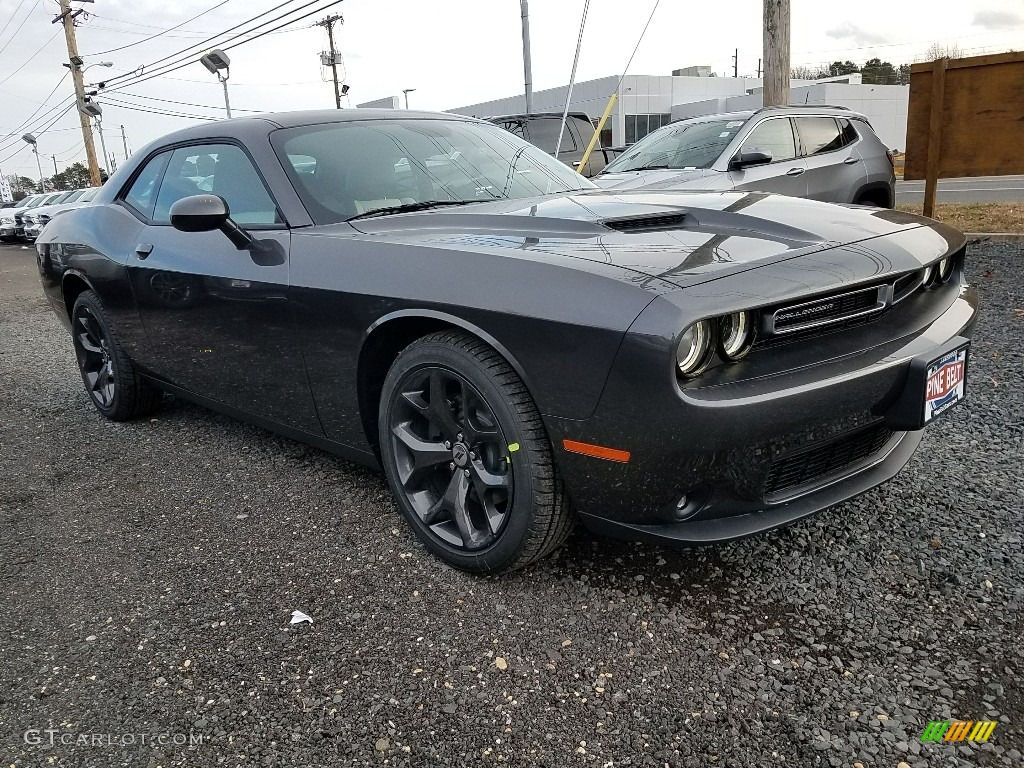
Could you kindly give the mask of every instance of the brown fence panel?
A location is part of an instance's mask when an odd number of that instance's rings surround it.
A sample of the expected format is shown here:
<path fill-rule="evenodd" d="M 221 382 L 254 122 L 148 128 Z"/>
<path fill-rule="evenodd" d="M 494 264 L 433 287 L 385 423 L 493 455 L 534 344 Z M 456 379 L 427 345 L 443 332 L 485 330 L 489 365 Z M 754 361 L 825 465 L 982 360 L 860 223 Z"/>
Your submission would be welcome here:
<path fill-rule="evenodd" d="M 911 69 L 906 160 L 904 178 L 910 180 L 926 178 L 930 165 L 934 165 L 939 177 L 952 177 L 1024 174 L 1024 53 L 1016 52 L 916 64 Z M 938 107 L 933 116 L 933 103 Z"/>

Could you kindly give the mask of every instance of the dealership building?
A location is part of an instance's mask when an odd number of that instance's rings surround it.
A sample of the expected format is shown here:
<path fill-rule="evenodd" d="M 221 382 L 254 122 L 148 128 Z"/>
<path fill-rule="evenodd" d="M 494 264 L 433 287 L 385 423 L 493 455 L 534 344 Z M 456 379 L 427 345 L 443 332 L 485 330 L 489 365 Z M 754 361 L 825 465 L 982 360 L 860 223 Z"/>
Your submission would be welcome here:
<path fill-rule="evenodd" d="M 631 143 L 670 121 L 701 115 L 758 108 L 762 102 L 760 78 L 712 77 L 708 67 L 691 67 L 675 71 L 671 76 L 627 75 L 619 86 L 617 103 L 602 134 L 604 146 L 620 146 Z M 863 84 L 859 72 L 851 75 L 821 80 L 791 80 L 790 103 L 796 105 L 824 105 L 843 106 L 866 115 L 884 144 L 891 149 L 905 151 L 909 86 Z M 619 75 L 575 83 L 569 108 L 571 112 L 583 112 L 597 122 L 618 84 Z M 518 95 L 455 108 L 448 112 L 480 117 L 517 114 L 525 112 L 525 95 Z M 533 92 L 532 112 L 561 112 L 564 107 L 568 86 Z"/>

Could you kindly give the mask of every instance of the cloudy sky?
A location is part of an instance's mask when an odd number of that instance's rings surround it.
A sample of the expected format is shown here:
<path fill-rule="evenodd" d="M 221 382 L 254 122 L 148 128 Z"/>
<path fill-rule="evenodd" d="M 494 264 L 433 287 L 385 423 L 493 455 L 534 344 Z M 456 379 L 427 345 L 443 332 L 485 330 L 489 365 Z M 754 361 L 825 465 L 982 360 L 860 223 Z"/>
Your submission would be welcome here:
<path fill-rule="evenodd" d="M 396 94 L 411 87 L 410 107 L 441 110 L 517 93 L 523 84 L 518 0 L 343 0 L 331 9 L 344 15 L 344 25 L 335 29 L 353 104 Z M 897 64 L 921 58 L 931 43 L 956 44 L 966 55 L 1024 48 L 1024 0 L 860 0 L 856 3 L 826 3 L 819 0 L 792 0 L 792 65 L 850 59 L 859 63 L 876 56 Z M 86 9 L 78 31 L 79 47 L 87 63 L 110 60 L 114 67 L 90 69 L 87 81 L 124 74 L 195 45 L 212 46 L 204 40 L 280 4 L 282 0 L 98 0 L 74 5 Z M 0 171 L 36 176 L 35 160 L 18 138 L 26 127 L 39 130 L 60 112 L 52 110 L 72 93 L 69 77 L 62 80 L 66 51 L 59 25 L 50 24 L 57 7 L 55 0 L 0 0 Z M 634 74 L 666 74 L 678 67 L 707 63 L 719 74 L 731 74 L 733 48 L 739 48 L 739 74 L 753 76 L 761 53 L 761 0 L 662 0 L 630 71 Z M 332 107 L 333 93 L 317 54 L 326 47 L 326 31 L 308 25 L 326 14 L 325 10 L 251 43 L 230 50 L 232 107 L 260 111 Z M 221 86 L 200 64 L 192 64 L 165 76 L 133 84 L 122 78 L 123 91 L 102 99 L 107 150 L 122 160 L 121 124 L 132 149 L 196 119 L 154 114 L 167 111 L 215 117 L 223 116 Z M 621 72 L 655 0 L 591 0 L 578 73 L 579 81 Z M 530 3 L 534 86 L 538 90 L 567 83 L 584 0 L 534 0 Z M 84 156 L 75 114 L 69 111 L 39 137 L 44 173 L 52 173 L 55 154 L 59 168 Z M 293 0 L 259 21 L 267 21 L 310 0 Z M 165 35 L 149 37 L 217 5 L 213 10 Z M 329 4 L 321 0 L 272 26 Z"/>

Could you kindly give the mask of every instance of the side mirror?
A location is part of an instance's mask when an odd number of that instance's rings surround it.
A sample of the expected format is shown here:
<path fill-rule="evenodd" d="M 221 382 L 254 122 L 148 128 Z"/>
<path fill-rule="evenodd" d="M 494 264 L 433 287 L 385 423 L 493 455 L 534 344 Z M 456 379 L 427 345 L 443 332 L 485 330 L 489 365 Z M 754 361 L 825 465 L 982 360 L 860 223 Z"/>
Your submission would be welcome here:
<path fill-rule="evenodd" d="M 747 167 L 761 165 L 771 163 L 773 158 L 772 153 L 767 151 L 755 150 L 741 151 L 732 158 L 729 164 L 729 170 L 741 170 Z"/>
<path fill-rule="evenodd" d="M 175 229 L 185 232 L 205 232 L 219 230 L 223 232 L 238 250 L 246 250 L 251 248 L 254 242 L 252 237 L 231 220 L 229 206 L 222 197 L 215 195 L 196 195 L 179 199 L 170 207 L 170 223 Z"/>

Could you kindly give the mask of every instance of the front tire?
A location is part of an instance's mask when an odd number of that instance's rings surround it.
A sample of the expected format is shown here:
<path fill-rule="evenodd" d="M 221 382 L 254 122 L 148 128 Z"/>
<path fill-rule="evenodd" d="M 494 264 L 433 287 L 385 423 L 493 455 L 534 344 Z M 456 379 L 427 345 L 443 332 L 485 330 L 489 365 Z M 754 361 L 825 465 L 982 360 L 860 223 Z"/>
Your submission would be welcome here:
<path fill-rule="evenodd" d="M 143 416 L 155 411 L 159 406 L 162 395 L 154 386 L 140 377 L 131 360 L 118 342 L 99 297 L 91 289 L 81 293 L 75 301 L 71 317 L 73 343 L 79 368 L 86 391 L 96 409 L 104 416 L 113 421 L 124 421 Z"/>
<path fill-rule="evenodd" d="M 456 568 L 477 573 L 499 573 L 523 567 L 553 552 L 571 531 L 572 515 L 553 461 L 551 446 L 536 407 L 519 376 L 497 352 L 475 337 L 453 330 L 428 335 L 401 351 L 384 381 L 378 423 L 381 455 L 390 486 L 407 521 L 423 544 L 433 553 Z"/>

